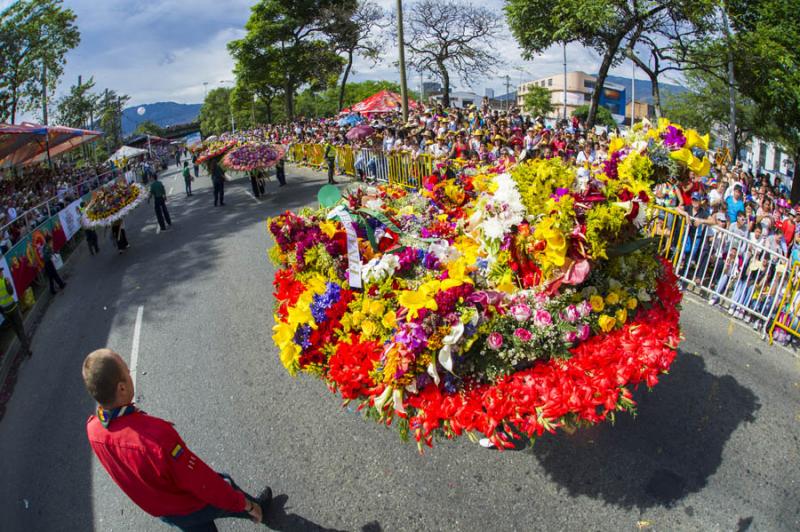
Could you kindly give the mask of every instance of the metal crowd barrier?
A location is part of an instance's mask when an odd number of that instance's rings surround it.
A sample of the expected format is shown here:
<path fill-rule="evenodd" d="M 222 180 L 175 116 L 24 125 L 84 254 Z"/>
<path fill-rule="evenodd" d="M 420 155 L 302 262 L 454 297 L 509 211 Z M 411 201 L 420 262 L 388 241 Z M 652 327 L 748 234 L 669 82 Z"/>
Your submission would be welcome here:
<path fill-rule="evenodd" d="M 768 331 L 769 343 L 773 344 L 775 328 L 778 328 L 800 339 L 800 263 L 795 262 L 792 266 L 785 288 L 780 297 L 780 302 L 777 307 L 776 315 Z"/>
<path fill-rule="evenodd" d="M 658 253 L 663 256 L 676 267 L 680 255 L 678 251 L 681 247 L 686 227 L 686 218 L 674 209 L 653 204 L 648 206 L 647 215 L 647 231 L 650 237 L 657 239 L 658 249 Z"/>

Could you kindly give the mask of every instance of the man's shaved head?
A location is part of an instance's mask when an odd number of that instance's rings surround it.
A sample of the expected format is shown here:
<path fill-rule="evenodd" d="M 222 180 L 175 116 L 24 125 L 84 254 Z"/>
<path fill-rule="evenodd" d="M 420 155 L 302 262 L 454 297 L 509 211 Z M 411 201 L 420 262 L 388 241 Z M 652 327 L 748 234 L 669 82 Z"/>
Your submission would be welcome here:
<path fill-rule="evenodd" d="M 128 370 L 125 361 L 115 352 L 107 348 L 103 348 L 94 351 L 85 358 L 82 370 L 82 375 L 87 391 L 101 406 L 113 406 L 117 397 L 118 383 L 127 381 Z"/>

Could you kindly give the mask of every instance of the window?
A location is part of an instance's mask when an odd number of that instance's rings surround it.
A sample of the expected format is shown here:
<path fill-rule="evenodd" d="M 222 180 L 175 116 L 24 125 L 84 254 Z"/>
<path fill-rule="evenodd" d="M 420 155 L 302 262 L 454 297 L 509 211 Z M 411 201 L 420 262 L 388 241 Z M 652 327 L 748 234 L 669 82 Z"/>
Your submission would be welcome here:
<path fill-rule="evenodd" d="M 761 168 L 766 168 L 767 146 L 765 142 L 759 142 L 759 156 L 758 163 Z"/>
<path fill-rule="evenodd" d="M 585 88 L 590 89 L 594 89 L 595 87 L 595 82 L 587 79 L 586 78 L 583 82 L 584 89 Z"/>
<path fill-rule="evenodd" d="M 551 78 L 549 79 L 548 80 L 548 86 L 552 86 L 553 79 Z"/>

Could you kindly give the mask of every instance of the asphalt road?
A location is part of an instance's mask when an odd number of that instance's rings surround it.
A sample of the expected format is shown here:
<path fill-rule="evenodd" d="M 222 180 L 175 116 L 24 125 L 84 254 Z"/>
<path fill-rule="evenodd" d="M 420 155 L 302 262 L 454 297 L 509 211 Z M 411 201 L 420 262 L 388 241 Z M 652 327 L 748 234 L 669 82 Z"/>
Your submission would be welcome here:
<path fill-rule="evenodd" d="M 636 393 L 641 402 L 638 417 L 619 416 L 616 423 L 543 438 L 532 448 L 511 452 L 487 451 L 466 440 L 443 442 L 419 456 L 415 445 L 401 443 L 395 431 L 369 422 L 341 406 L 319 380 L 291 377 L 283 370 L 271 340 L 271 281 L 275 271 L 265 255 L 270 244 L 264 218 L 311 203 L 324 178 L 307 170 L 289 169 L 289 183 L 261 202 L 248 195 L 249 183 L 240 180 L 226 186 L 226 207 L 213 208 L 208 177 L 200 177 L 193 198 L 184 197 L 180 178 L 165 177 L 175 229 L 158 235 L 151 205 L 142 206 L 126 220 L 131 250 L 118 256 L 107 237 L 101 240 L 101 254 L 92 258 L 84 248 L 69 264 L 68 289 L 54 299 L 35 335 L 33 359 L 25 362 L 0 430 L 0 528 L 4 531 L 167 530 L 166 526 L 137 509 L 101 470 L 86 441 L 84 423 L 95 406 L 81 385 L 80 368 L 83 357 L 93 349 L 108 345 L 129 359 L 138 310 L 142 312 L 136 395 L 142 409 L 172 421 L 191 448 L 215 468 L 231 473 L 241 486 L 255 493 L 269 483 L 277 496 L 270 523 L 277 530 L 360 530 L 369 532 L 407 530 L 800 530 L 800 362 L 785 350 L 764 344 L 751 332 L 701 303 L 686 301 L 682 320 L 686 339 L 671 372 L 651 393 Z M 220 521 L 220 530 L 258 530 L 252 523 Z"/>

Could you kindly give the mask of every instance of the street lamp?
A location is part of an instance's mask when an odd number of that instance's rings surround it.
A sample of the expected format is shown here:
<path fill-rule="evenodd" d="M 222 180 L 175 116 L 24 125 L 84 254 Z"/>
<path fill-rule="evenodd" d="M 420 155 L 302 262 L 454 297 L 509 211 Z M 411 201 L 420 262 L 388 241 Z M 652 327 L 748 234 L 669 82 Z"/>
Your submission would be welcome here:
<path fill-rule="evenodd" d="M 209 83 L 210 82 L 203 82 L 204 92 L 204 103 L 207 96 L 207 87 Z"/>
<path fill-rule="evenodd" d="M 229 99 L 229 108 L 231 123 L 232 131 L 235 135 L 235 122 L 232 107 L 230 101 L 230 97 Z M 220 80 L 220 85 L 222 85 L 226 83 L 230 83 L 232 86 L 235 83 L 231 80 Z"/>

